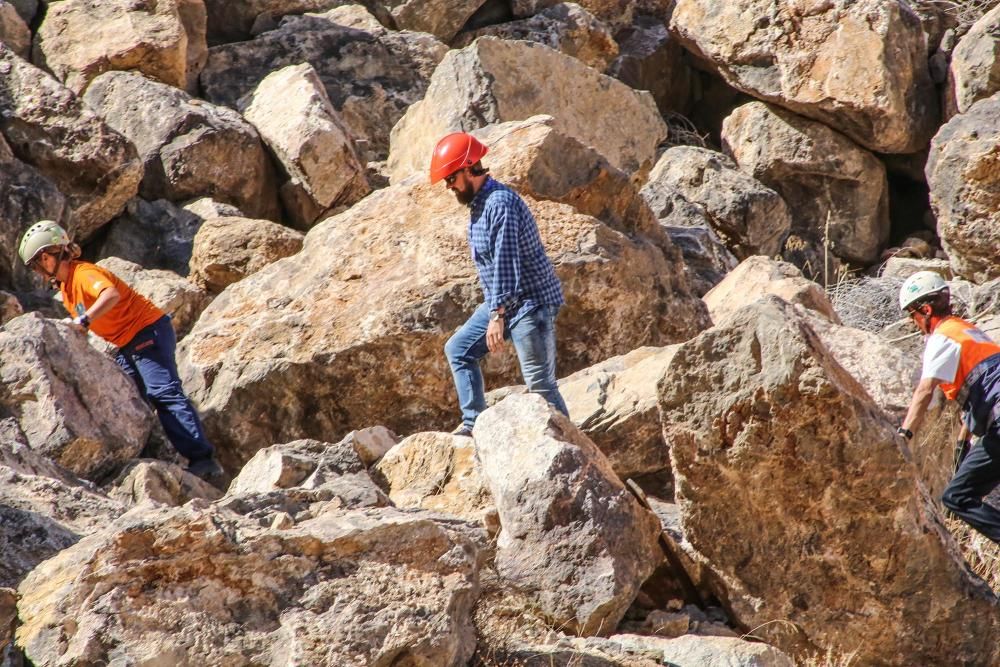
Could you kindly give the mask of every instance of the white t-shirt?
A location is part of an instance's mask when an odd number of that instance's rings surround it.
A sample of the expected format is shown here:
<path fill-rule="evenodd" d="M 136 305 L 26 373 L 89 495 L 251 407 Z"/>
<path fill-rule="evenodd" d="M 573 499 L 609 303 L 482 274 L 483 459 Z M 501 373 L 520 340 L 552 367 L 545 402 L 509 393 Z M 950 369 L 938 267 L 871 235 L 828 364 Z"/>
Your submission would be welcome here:
<path fill-rule="evenodd" d="M 923 364 L 921 379 L 937 379 L 947 383 L 952 383 L 957 375 L 961 354 L 961 347 L 959 343 L 941 334 L 931 334 L 927 339 L 923 356 Z"/>

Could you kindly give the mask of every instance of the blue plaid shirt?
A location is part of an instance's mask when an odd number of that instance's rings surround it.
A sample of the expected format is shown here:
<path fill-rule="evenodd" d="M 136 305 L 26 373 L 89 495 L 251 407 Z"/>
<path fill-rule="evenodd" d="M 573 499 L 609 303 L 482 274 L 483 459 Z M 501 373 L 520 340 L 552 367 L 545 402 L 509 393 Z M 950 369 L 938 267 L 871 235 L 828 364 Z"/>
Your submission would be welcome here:
<path fill-rule="evenodd" d="M 486 302 L 491 310 L 504 306 L 506 324 L 513 325 L 521 315 L 541 305 L 559 306 L 564 303 L 562 289 L 551 262 L 546 255 L 535 221 L 527 206 L 517 193 L 492 178 L 488 177 L 472 201 L 468 239 Z"/>

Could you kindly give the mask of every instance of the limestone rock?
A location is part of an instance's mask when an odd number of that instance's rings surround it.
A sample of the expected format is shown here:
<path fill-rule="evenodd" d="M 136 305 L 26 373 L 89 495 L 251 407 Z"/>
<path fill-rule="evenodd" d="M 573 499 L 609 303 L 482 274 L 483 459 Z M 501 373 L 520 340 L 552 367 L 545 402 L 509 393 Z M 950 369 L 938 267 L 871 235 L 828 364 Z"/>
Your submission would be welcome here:
<path fill-rule="evenodd" d="M 671 30 L 691 52 L 709 63 L 730 85 L 753 96 L 824 123 L 871 150 L 886 153 L 908 153 L 921 149 L 933 133 L 938 115 L 937 100 L 927 66 L 928 55 L 919 18 L 904 3 L 869 0 L 854 2 L 839 0 L 805 6 L 792 0 L 753 0 L 741 3 L 718 3 L 713 0 L 678 0 L 672 13 Z"/>
<path fill-rule="evenodd" d="M 634 89 L 650 91 L 661 113 L 675 112 L 686 113 L 692 100 L 695 75 L 689 64 L 683 48 L 677 39 L 670 34 L 664 21 L 658 17 L 639 16 L 617 35 L 621 52 L 608 69 L 608 73 Z"/>
<path fill-rule="evenodd" d="M 107 527 L 36 568 L 20 587 L 18 644 L 38 667 L 88 662 L 151 661 L 189 667 L 196 665 L 301 663 L 311 665 L 396 664 L 464 666 L 476 647 L 471 615 L 478 592 L 479 547 L 463 527 L 439 521 L 426 513 L 403 513 L 390 508 L 329 513 L 285 530 L 267 528 L 230 512 L 191 503 L 182 508 L 136 508 Z"/>
<path fill-rule="evenodd" d="M 839 325 L 840 320 L 824 290 L 818 284 L 803 277 L 801 272 L 793 265 L 761 256 L 755 256 L 745 260 L 703 298 L 716 325 L 725 323 L 730 317 L 744 306 L 754 302 L 767 295 L 775 295 L 788 302 L 800 304 Z"/>
<path fill-rule="evenodd" d="M 946 281 L 951 280 L 955 277 L 947 260 L 933 259 L 916 259 L 895 256 L 886 260 L 882 273 L 883 277 L 904 280 L 911 275 L 920 271 L 932 271 L 940 274 Z"/>
<path fill-rule="evenodd" d="M 181 276 L 188 276 L 194 237 L 205 218 L 164 200 L 150 202 L 137 197 L 129 201 L 125 211 L 108 225 L 106 233 L 97 248 L 96 255 L 101 258 L 116 257 L 135 263 L 147 269 L 157 269 L 170 271 Z"/>
<path fill-rule="evenodd" d="M 0 131 L 17 158 L 37 169 L 56 186 L 65 197 L 70 211 L 70 227 L 78 241 L 85 241 L 100 227 L 117 215 L 136 191 L 143 172 L 133 144 L 113 130 L 54 78 L 16 56 L 10 49 L 0 43 Z"/>
<path fill-rule="evenodd" d="M 479 8 L 484 4 L 484 0 L 381 0 L 381 4 L 389 11 L 393 21 L 400 30 L 405 30 L 430 33 L 444 42 L 450 42 Z"/>
<path fill-rule="evenodd" d="M 781 195 L 792 213 L 792 233 L 814 244 L 816 258 L 822 259 L 822 241 L 827 228 L 831 254 L 849 262 L 869 264 L 876 260 L 889 235 L 888 190 L 884 165 L 876 157 L 837 132 L 824 125 L 760 102 L 753 102 L 737 108 L 723 123 L 722 139 L 725 150 L 733 157 L 742 169 Z M 812 263 L 812 274 L 820 274 L 822 265 Z"/>
<path fill-rule="evenodd" d="M 547 8 L 528 18 L 492 25 L 459 35 L 452 43 L 453 48 L 464 48 L 480 36 L 492 36 L 508 40 L 521 40 L 541 43 L 555 50 L 576 58 L 585 64 L 601 72 L 606 71 L 619 54 L 619 47 L 607 25 L 581 6 L 572 2 L 563 2 Z"/>
<path fill-rule="evenodd" d="M 0 7 L 0 41 L 21 57 L 27 59 L 31 48 L 31 33 L 25 22 L 19 14 L 16 7 L 8 2 L 1 2 Z"/>
<path fill-rule="evenodd" d="M 643 4 L 634 0 L 581 0 L 578 4 L 587 11 L 606 24 L 615 32 L 632 24 L 638 5 Z M 515 17 L 522 18 L 534 16 L 555 5 L 560 4 L 560 0 L 512 0 L 511 7 Z"/>
<path fill-rule="evenodd" d="M 937 219 L 940 238 L 955 273 L 979 284 L 1000 276 L 1000 255 L 996 252 L 1000 244 L 1000 168 L 1000 93 L 972 104 L 967 112 L 953 118 L 941 128 L 932 141 L 926 169 L 932 207 Z"/>
<path fill-rule="evenodd" d="M 184 471 L 180 466 L 162 461 L 151 461 L 145 460 L 128 465 L 124 468 L 109 491 L 109 496 L 127 506 L 150 502 L 171 506 L 181 506 L 194 499 L 216 500 L 222 496 L 222 492 L 210 484 L 195 476 Z"/>
<path fill-rule="evenodd" d="M 192 282 L 214 293 L 220 292 L 229 285 L 243 279 L 279 259 L 296 254 L 302 247 L 303 235 L 299 232 L 266 220 L 224 217 L 211 219 L 203 223 L 195 236 L 190 265 Z"/>
<path fill-rule="evenodd" d="M 151 427 L 152 416 L 133 383 L 111 360 L 90 347 L 85 336 L 71 330 L 68 326 L 28 314 L 8 322 L 0 331 L 0 401 L 2 407 L 0 422 L 0 442 L 25 444 L 83 478 L 98 479 L 115 470 L 124 461 L 137 455 L 145 443 Z"/>
<path fill-rule="evenodd" d="M 526 660 L 525 665 L 539 667 L 550 664 L 548 660 L 559 659 L 561 653 L 567 657 L 567 662 L 554 663 L 561 665 L 584 665 L 588 667 L 644 667 L 648 665 L 668 665 L 672 667 L 794 667 L 796 663 L 784 652 L 765 643 L 732 637 L 713 637 L 689 635 L 671 638 L 629 634 L 616 634 L 606 638 L 572 638 L 550 645 L 532 646 L 515 657 Z M 531 661 L 532 651 L 536 657 L 537 662 Z"/>
<path fill-rule="evenodd" d="M 137 70 L 168 85 L 183 89 L 188 83 L 188 50 L 205 52 L 205 43 L 197 44 L 198 34 L 188 34 L 182 15 L 182 6 L 186 16 L 191 16 L 190 7 L 196 0 L 160 0 L 152 3 L 127 0 L 106 0 L 96 3 L 85 0 L 62 0 L 50 3 L 36 36 L 33 61 L 45 67 L 77 94 L 82 93 L 96 76 L 110 70 Z"/>
<path fill-rule="evenodd" d="M 380 25 L 360 7 L 352 6 L 321 13 L 287 17 L 278 29 L 267 32 L 250 41 L 212 47 L 200 80 L 207 100 L 235 108 L 240 98 L 253 91 L 265 75 L 288 66 L 308 62 L 317 71 L 331 101 L 358 143 L 358 154 L 363 162 L 384 159 L 388 152 L 390 130 L 408 107 L 424 96 L 431 74 L 447 50 L 446 46 L 431 36 L 421 33 L 389 31 Z"/>
<path fill-rule="evenodd" d="M 473 430 L 477 457 L 497 508 L 502 528 L 497 541 L 496 568 L 505 584 L 530 596 L 551 623 L 579 635 L 611 634 L 643 583 L 663 557 L 658 544 L 659 520 L 629 493 L 595 445 L 567 419 L 553 410 L 540 396 L 528 394 L 510 396 L 480 415 Z"/>
<path fill-rule="evenodd" d="M 269 158 L 256 130 L 234 110 L 209 104 L 192 97 L 183 91 L 147 78 L 136 72 L 109 72 L 95 78 L 84 97 L 85 101 L 113 127 L 134 142 L 146 168 L 139 194 L 147 200 L 164 199 L 175 202 L 203 196 L 234 204 L 252 216 L 278 219 L 278 207 L 276 177 Z"/>
<path fill-rule="evenodd" d="M 243 41 L 251 37 L 255 23 L 260 25 L 265 18 L 275 22 L 288 14 L 301 14 L 305 12 L 320 12 L 342 5 L 344 0 L 244 0 L 240 2 L 232 2 L 228 0 L 204 0 L 207 12 L 207 24 L 210 40 L 214 44 Z"/>
<path fill-rule="evenodd" d="M 299 437 L 336 437 L 365 424 L 383 424 L 399 433 L 441 429 L 455 419 L 456 407 L 452 380 L 442 350 L 447 339 L 482 299 L 466 240 L 468 213 L 444 188 L 422 183 L 385 188 L 311 229 L 299 254 L 272 264 L 226 289 L 217 297 L 179 348 L 178 359 L 185 386 L 198 404 L 212 441 L 245 461 L 262 446 Z M 708 322 L 701 303 L 690 295 L 676 265 L 668 264 L 662 249 L 645 238 L 627 236 L 563 204 L 526 198 L 568 300 L 559 317 L 558 369 L 563 375 L 642 345 L 661 345 L 686 339 Z M 510 349 L 485 367 L 488 385 L 509 385 L 520 374 Z"/>
<path fill-rule="evenodd" d="M 391 449 L 399 442 L 399 437 L 390 430 L 383 426 L 375 426 L 352 431 L 345 436 L 344 441 L 350 442 L 365 466 L 370 467 L 376 463 Z"/>
<path fill-rule="evenodd" d="M 14 252 L 24 231 L 33 223 L 42 219 L 62 220 L 67 210 L 65 199 L 54 183 L 34 168 L 15 157 L 5 139 L 0 134 L 0 245 L 11 250 L 0 262 L 0 283 L 8 288 L 13 286 L 26 287 L 31 284 L 32 279 Z"/>
<path fill-rule="evenodd" d="M 774 255 L 779 254 L 791 225 L 791 215 L 784 201 L 779 194 L 737 168 L 736 164 L 726 156 L 707 149 L 688 146 L 678 146 L 666 150 L 651 171 L 642 193 L 658 218 L 662 219 L 669 210 L 677 206 L 674 198 L 679 197 L 685 202 L 702 209 L 711 227 L 738 259 L 744 259 L 753 255 Z"/>
<path fill-rule="evenodd" d="M 257 130 L 293 182 L 298 182 L 312 201 L 312 207 L 321 212 L 336 206 L 349 206 L 370 192 L 363 167 L 357 156 L 349 133 L 330 101 L 316 72 L 311 65 L 305 63 L 279 70 L 266 76 L 244 104 L 243 115 Z M 294 221 L 299 228 L 308 229 L 318 216 L 300 217 Z"/>
<path fill-rule="evenodd" d="M 15 295 L 7 292 L 0 292 L 0 325 L 5 324 L 11 320 L 23 314 L 23 308 Z"/>
<path fill-rule="evenodd" d="M 440 138 L 452 131 L 470 131 L 488 124 L 518 120 L 542 113 L 553 116 L 556 130 L 592 147 L 614 166 L 631 175 L 647 173 L 654 163 L 656 146 L 667 136 L 667 129 L 649 93 L 637 91 L 584 65 L 579 61 L 540 44 L 483 37 L 464 49 L 449 52 L 435 71 L 424 98 L 411 106 L 392 132 L 388 169 L 392 182 L 398 182 L 415 173 L 425 174 L 433 147 Z"/>
<path fill-rule="evenodd" d="M 961 39 L 952 52 L 945 97 L 945 113 L 947 117 L 966 112 L 978 100 L 990 97 L 1000 91 L 1000 12 L 1000 6 L 996 6 L 982 16 Z"/>
<path fill-rule="evenodd" d="M 258 513 L 264 508 L 274 509 L 271 501 L 275 491 L 288 489 L 287 498 L 279 508 L 287 511 L 296 522 L 306 516 L 303 512 L 314 513 L 318 503 L 334 502 L 336 507 L 377 507 L 389 504 L 388 499 L 371 478 L 356 451 L 351 436 L 335 444 L 311 440 L 299 440 L 261 450 L 245 465 L 230 486 L 226 496 L 238 500 L 232 507 L 242 507 L 241 513 L 247 513 L 245 508 L 254 506 Z M 264 499 L 252 498 L 247 500 L 246 496 L 268 496 Z"/>
<path fill-rule="evenodd" d="M 183 338 L 191 329 L 203 310 L 208 306 L 212 298 L 210 294 L 170 271 L 154 269 L 147 270 L 132 262 L 113 257 L 100 260 L 98 264 L 116 275 L 170 316 L 178 339 Z"/>
<path fill-rule="evenodd" d="M 4 555 L 0 562 L 0 587 L 14 587 L 38 564 L 78 541 L 80 537 L 97 531 L 122 512 L 124 508 L 86 485 L 36 452 L 5 438 L 0 445 L 0 526 L 0 551 Z"/>
<path fill-rule="evenodd" d="M 669 469 L 669 452 L 664 444 L 659 416 L 657 385 L 676 350 L 676 344 L 662 348 L 642 347 L 619 357 L 614 357 L 564 378 L 559 385 L 573 421 L 598 447 L 608 459 L 614 471 L 622 480 Z"/>
<path fill-rule="evenodd" d="M 12 5 L 25 23 L 30 25 L 33 20 L 38 9 L 39 1 L 37 0 L 6 0 L 6 4 Z"/>
<path fill-rule="evenodd" d="M 491 497 L 475 461 L 475 449 L 471 439 L 444 433 L 427 432 L 415 434 L 404 439 L 387 453 L 377 465 L 377 470 L 388 486 L 389 497 L 397 507 L 426 509 L 454 515 L 475 522 L 485 522 L 488 514 L 495 511 Z"/>
<path fill-rule="evenodd" d="M 681 252 L 685 268 L 685 273 L 693 294 L 703 298 L 714 287 L 724 279 L 726 275 L 738 265 L 738 261 L 707 223 L 702 225 L 688 226 L 663 225 L 664 229 L 671 241 Z M 700 216 L 704 213 L 695 211 L 694 216 Z M 693 204 L 682 208 L 695 209 Z"/>
<path fill-rule="evenodd" d="M 800 659 L 810 652 L 852 653 L 859 664 L 907 665 L 962 661 L 990 664 L 1000 658 L 994 641 L 1000 616 L 994 596 L 969 572 L 894 430 L 896 423 L 874 406 L 864 389 L 841 367 L 805 319 L 793 307 L 772 297 L 734 313 L 725 325 L 715 327 L 679 347 L 661 386 L 660 407 L 674 471 L 685 541 L 715 575 L 715 592 L 740 627 L 756 628 L 754 634 Z M 794 623 L 780 627 L 766 622 L 778 618 Z"/>
<path fill-rule="evenodd" d="M 13 638 L 13 631 L 17 617 L 17 611 L 16 607 L 17 599 L 15 590 L 11 588 L 0 588 L 0 660 L 3 660 L 5 664 L 15 664 L 9 652 L 12 647 Z"/>

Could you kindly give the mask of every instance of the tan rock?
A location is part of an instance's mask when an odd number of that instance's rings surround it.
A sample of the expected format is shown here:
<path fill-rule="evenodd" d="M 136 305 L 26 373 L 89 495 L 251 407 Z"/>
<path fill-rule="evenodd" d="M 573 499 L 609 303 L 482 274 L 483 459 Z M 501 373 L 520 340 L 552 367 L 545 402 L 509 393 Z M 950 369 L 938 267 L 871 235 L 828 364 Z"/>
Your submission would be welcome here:
<path fill-rule="evenodd" d="M 0 325 L 5 324 L 11 320 L 23 314 L 23 308 L 15 295 L 7 292 L 0 292 Z"/>
<path fill-rule="evenodd" d="M 273 530 L 231 512 L 193 503 L 181 508 L 138 508 L 34 570 L 19 588 L 21 625 L 16 641 L 35 666 L 119 660 L 168 663 L 179 666 L 293 662 L 312 665 L 371 665 L 405 661 L 415 665 L 465 666 L 476 645 L 471 618 L 478 591 L 479 547 L 462 526 L 442 522 L 423 512 L 404 513 L 390 508 L 333 513 L 281 530 Z"/>
<path fill-rule="evenodd" d="M 446 43 L 451 41 L 478 9 L 484 4 L 484 0 L 382 0 L 381 4 L 388 10 L 398 29 L 429 33 Z"/>
<path fill-rule="evenodd" d="M 196 286 L 191 282 L 169 271 L 153 269 L 147 270 L 132 262 L 113 257 L 99 261 L 98 265 L 106 268 L 124 281 L 171 317 L 173 326 L 179 340 L 183 338 L 190 330 L 202 312 L 212 300 L 212 296 L 205 290 Z"/>
<path fill-rule="evenodd" d="M 279 259 L 296 254 L 302 248 L 303 238 L 301 233 L 270 221 L 245 218 L 226 217 L 211 219 L 203 223 L 195 236 L 190 265 L 191 269 L 190 279 L 195 284 L 215 293 L 222 291 L 229 285 L 241 280 Z"/>
<path fill-rule="evenodd" d="M 365 467 L 371 467 L 399 442 L 399 437 L 390 430 L 381 425 L 349 432 L 343 440 L 351 443 Z"/>
<path fill-rule="evenodd" d="M 301 437 L 328 438 L 368 424 L 383 424 L 397 432 L 412 432 L 449 427 L 457 415 L 452 381 L 442 350 L 447 339 L 482 299 L 466 240 L 468 211 L 443 188 L 422 183 L 381 189 L 347 211 L 311 229 L 299 254 L 272 264 L 225 290 L 209 307 L 179 349 L 178 358 L 185 386 L 197 403 L 213 441 L 243 461 L 270 443 Z M 560 314 L 559 373 L 566 374 L 642 345 L 661 345 L 686 339 L 707 322 L 702 303 L 689 295 L 676 265 L 669 264 L 660 248 L 641 237 L 633 239 L 563 204 L 527 199 L 566 294 L 567 304 Z M 509 351 L 485 365 L 488 386 L 510 385 L 519 374 L 515 356 Z"/>
<path fill-rule="evenodd" d="M 940 129 L 932 142 L 926 168 L 931 204 L 938 221 L 938 232 L 954 273 L 980 284 L 1000 276 L 1000 255 L 996 252 L 1000 244 L 1000 157 L 1000 93 L 972 104 L 967 112 L 953 118 Z"/>
<path fill-rule="evenodd" d="M 842 367 L 795 308 L 772 297 L 738 311 L 725 325 L 713 328 L 680 347 L 660 388 L 665 440 L 669 441 L 685 542 L 712 571 L 718 598 L 727 600 L 734 622 L 799 659 L 812 652 L 854 655 L 859 664 L 915 665 L 967 660 L 989 664 L 999 659 L 994 637 L 1000 620 L 994 596 L 968 571 L 895 431 L 895 421 L 873 406 L 866 392 Z M 783 618 L 795 626 L 767 622 Z"/>
<path fill-rule="evenodd" d="M 133 141 L 146 168 L 139 193 L 147 200 L 165 199 L 175 202 L 206 196 L 235 205 L 251 216 L 278 219 L 277 181 L 269 156 L 254 127 L 233 110 L 209 104 L 182 91 L 133 72 L 109 72 L 95 78 L 84 97 L 88 105 L 104 117 L 112 127 Z"/>
<path fill-rule="evenodd" d="M 690 204 L 703 210 L 709 224 L 730 251 L 740 260 L 757 254 L 772 256 L 780 253 L 791 226 L 791 213 L 779 194 L 737 168 L 737 164 L 725 155 L 703 148 L 688 146 L 676 146 L 665 151 L 655 165 L 642 189 L 643 196 L 660 220 L 668 216 L 675 208 Z"/>
<path fill-rule="evenodd" d="M 284 67 L 309 62 L 319 74 L 330 100 L 357 141 L 356 148 L 363 163 L 385 159 L 388 152 L 390 131 L 409 106 L 424 96 L 432 73 L 448 47 L 429 34 L 403 31 L 391 31 L 383 27 L 362 7 L 351 5 L 317 14 L 286 17 L 277 29 L 266 32 L 252 40 L 212 47 L 200 81 L 206 100 L 235 108 L 240 98 L 252 92 L 266 75 Z M 331 53 L 351 54 L 347 57 L 330 57 Z"/>
<path fill-rule="evenodd" d="M 452 43 L 453 48 L 463 48 L 469 46 L 477 37 L 492 36 L 508 40 L 520 40 L 536 42 L 573 57 L 601 72 L 606 71 L 619 54 L 619 48 L 608 26 L 578 4 L 571 2 L 563 2 L 547 8 L 528 18 L 488 26 L 460 34 Z"/>
<path fill-rule="evenodd" d="M 3 136 L 19 160 L 34 167 L 59 188 L 69 206 L 68 225 L 78 241 L 86 241 L 99 228 L 121 212 L 128 200 L 135 195 L 142 175 L 142 165 L 132 144 L 108 126 L 74 95 L 51 76 L 21 59 L 0 43 L 0 116 L 17 117 L 17 122 L 4 123 Z"/>
<path fill-rule="evenodd" d="M 663 557 L 657 540 L 661 528 L 657 517 L 640 505 L 614 473 L 607 459 L 582 432 L 535 394 L 510 396 L 481 414 L 474 428 L 477 458 L 497 508 L 502 528 L 497 540 L 496 569 L 506 585 L 527 595 L 552 624 L 578 635 L 606 635 L 613 632 L 641 586 Z"/>
<path fill-rule="evenodd" d="M 207 13 L 204 0 L 179 0 L 177 11 L 187 39 L 186 60 L 186 82 L 184 88 L 190 94 L 197 95 L 199 91 L 198 86 L 198 78 L 207 61 L 208 55 L 207 28 Z"/>
<path fill-rule="evenodd" d="M 0 41 L 21 57 L 28 59 L 31 47 L 31 32 L 14 5 L 8 2 L 1 2 L 0 7 Z"/>
<path fill-rule="evenodd" d="M 997 27 L 1000 23 L 1000 6 L 996 6 L 982 16 L 959 41 L 951 55 L 947 86 L 945 90 L 945 115 L 949 118 L 955 114 L 964 113 L 978 100 L 988 98 L 1000 91 L 1000 35 L 997 31 Z"/>
<path fill-rule="evenodd" d="M 6 425 L 0 425 L 4 436 L 0 449 L 0 521 L 5 528 L 0 533 L 0 550 L 5 555 L 0 561 L 0 587 L 14 587 L 38 564 L 78 541 L 80 537 L 100 530 L 124 510 L 124 506 L 106 497 L 36 452 L 10 438 Z M 0 625 L 0 645 L 5 631 L 9 625 Z"/>
<path fill-rule="evenodd" d="M 17 617 L 17 611 L 16 606 L 17 600 L 16 591 L 11 588 L 0 588 L 0 655 L 2 655 L 8 660 L 7 656 L 14 639 L 14 635 L 13 631 Z"/>
<path fill-rule="evenodd" d="M 193 0 L 159 0 L 154 3 L 135 3 L 128 0 L 108 0 L 98 3 L 81 0 L 62 0 L 51 3 L 38 29 L 33 56 L 33 61 L 43 65 L 77 94 L 82 93 L 97 75 L 110 70 L 137 70 L 168 85 L 183 89 L 188 83 L 188 40 L 197 40 L 198 34 L 188 35 L 182 15 L 189 16 Z"/>
<path fill-rule="evenodd" d="M 858 146 L 846 137 L 824 125 L 760 102 L 754 102 L 739 107 L 723 122 L 722 144 L 743 170 L 780 194 L 792 214 L 792 232 L 812 247 L 803 258 L 810 262 L 812 275 L 823 275 L 823 238 L 829 239 L 830 254 L 845 261 L 866 264 L 875 262 L 889 235 L 888 189 L 884 166 L 874 155 Z M 790 258 L 787 244 L 785 258 Z"/>
<path fill-rule="evenodd" d="M 574 422 L 598 447 L 608 459 L 614 471 L 622 480 L 669 469 L 669 452 L 663 440 L 658 408 L 658 383 L 678 346 L 673 345 L 662 348 L 643 347 L 618 357 L 614 357 L 566 377 L 560 382 L 559 387 Z"/>
<path fill-rule="evenodd" d="M 154 503 L 172 506 L 181 506 L 194 499 L 216 500 L 222 496 L 222 492 L 210 484 L 195 476 L 184 471 L 180 466 L 161 461 L 139 461 L 126 467 L 108 492 L 110 497 L 126 506 L 131 506 L 143 503 Z"/>
<path fill-rule="evenodd" d="M 349 133 L 330 101 L 316 71 L 307 63 L 278 70 L 265 77 L 243 106 L 243 115 L 257 130 L 291 179 L 298 182 L 312 201 L 312 207 L 321 212 L 337 206 L 349 206 L 370 192 L 364 169 L 357 156 Z M 319 215 L 294 220 L 299 228 L 308 229 Z"/>
<path fill-rule="evenodd" d="M 621 29 L 632 24 L 637 7 L 643 3 L 632 0 L 583 0 L 577 4 L 606 24 L 614 31 Z M 559 3 L 559 0 L 512 0 L 511 6 L 515 17 L 522 18 L 534 16 Z"/>
<path fill-rule="evenodd" d="M 145 444 L 152 425 L 152 415 L 133 383 L 113 361 L 90 347 L 86 337 L 61 324 L 32 313 L 10 320 L 0 331 L 0 402 L 4 407 L 4 419 L 0 420 L 1 442 L 25 444 L 83 478 L 96 480 L 116 471 L 124 461 L 136 456 Z"/>
<path fill-rule="evenodd" d="M 947 281 L 955 277 L 947 260 L 931 259 L 917 259 L 896 256 L 890 258 L 886 261 L 881 274 L 884 277 L 904 280 L 911 275 L 920 271 L 932 271 L 939 274 Z"/>
<path fill-rule="evenodd" d="M 495 511 L 489 491 L 479 472 L 475 459 L 475 449 L 471 438 L 441 433 L 428 432 L 415 434 L 404 439 L 387 453 L 375 467 L 387 484 L 389 497 L 397 507 L 426 509 L 454 515 L 475 522 L 484 522 L 485 515 Z"/>
<path fill-rule="evenodd" d="M 667 129 L 650 95 L 630 88 L 585 66 L 577 60 L 539 44 L 482 37 L 465 49 L 449 52 L 435 71 L 424 99 L 410 107 L 391 133 L 388 169 L 392 182 L 399 182 L 412 174 L 425 175 L 434 144 L 447 133 L 460 130 L 470 131 L 488 124 L 524 119 L 540 113 L 551 114 L 555 119 L 555 129 L 593 148 L 617 168 L 631 175 L 646 173 L 654 164 L 656 145 L 667 136 Z"/>
<path fill-rule="evenodd" d="M 704 300 L 716 325 L 723 324 L 739 309 L 768 295 L 775 295 L 790 303 L 797 303 L 839 324 L 839 319 L 824 290 L 818 284 L 803 277 L 801 272 L 791 264 L 756 255 L 745 260 L 719 284 L 705 295 Z"/>
<path fill-rule="evenodd" d="M 765 643 L 739 638 L 686 635 L 674 638 L 668 638 L 622 633 L 606 638 L 569 639 L 554 647 L 538 646 L 532 648 L 545 659 L 560 649 L 575 652 L 576 661 L 570 660 L 567 665 L 578 664 L 608 666 L 627 666 L 666 665 L 681 667 L 733 666 L 748 667 L 792 667 L 796 664 L 786 653 Z M 590 663 L 595 658 L 609 661 Z M 633 662 L 644 658 L 652 662 Z M 539 667 L 549 662 L 538 662 Z M 531 648 L 524 653 L 530 655 Z"/>
<path fill-rule="evenodd" d="M 756 0 L 740 3 L 718 3 L 713 0 L 678 0 L 672 15 L 671 29 L 689 51 L 709 62 L 730 85 L 751 95 L 826 124 L 875 152 L 908 153 L 921 149 L 933 133 L 938 114 L 937 100 L 927 66 L 928 55 L 920 21 L 907 5 L 870 0 L 849 3 L 842 0 L 806 6 L 792 0 Z"/>

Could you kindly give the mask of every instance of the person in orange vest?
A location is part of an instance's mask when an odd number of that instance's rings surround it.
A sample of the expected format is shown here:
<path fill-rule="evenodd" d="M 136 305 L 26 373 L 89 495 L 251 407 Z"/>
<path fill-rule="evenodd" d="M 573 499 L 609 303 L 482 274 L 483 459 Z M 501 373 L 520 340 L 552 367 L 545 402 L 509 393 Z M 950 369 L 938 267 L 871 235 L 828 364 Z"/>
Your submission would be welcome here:
<path fill-rule="evenodd" d="M 176 337 L 169 316 L 106 269 L 79 259 L 80 247 L 71 241 L 65 230 L 53 221 L 40 221 L 26 230 L 19 247 L 19 255 L 27 266 L 59 289 L 64 306 L 73 316 L 72 327 L 82 334 L 89 330 L 118 347 L 116 362 L 135 383 L 154 408 L 168 438 L 177 451 L 189 461 L 187 471 L 207 480 L 224 474 L 214 457 L 214 449 L 206 437 L 198 414 L 183 390 L 175 362 Z"/>
<path fill-rule="evenodd" d="M 982 501 L 1000 482 L 1000 347 L 971 323 L 952 315 L 949 289 L 942 277 L 934 272 L 920 271 L 905 280 L 899 294 L 900 309 L 907 313 L 926 338 L 921 377 L 898 433 L 909 441 L 923 418 L 935 388 L 939 387 L 947 398 L 959 402 L 964 413 L 962 429 L 958 444 L 959 452 L 966 449 L 970 434 L 981 439 L 979 444 L 969 448 L 944 492 L 942 502 L 952 513 L 996 543 L 1000 543 L 1000 510 Z"/>

